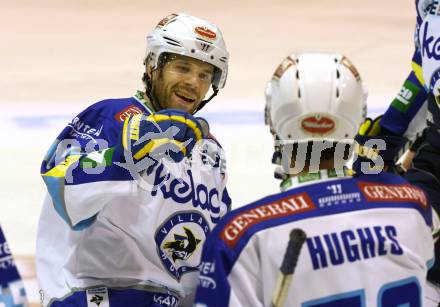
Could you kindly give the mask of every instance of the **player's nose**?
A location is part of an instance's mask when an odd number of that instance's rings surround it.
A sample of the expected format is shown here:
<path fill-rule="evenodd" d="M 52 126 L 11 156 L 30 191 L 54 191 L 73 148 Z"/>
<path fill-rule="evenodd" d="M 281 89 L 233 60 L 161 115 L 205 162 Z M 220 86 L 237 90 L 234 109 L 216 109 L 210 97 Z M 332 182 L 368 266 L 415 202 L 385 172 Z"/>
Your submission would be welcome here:
<path fill-rule="evenodd" d="M 200 87 L 201 83 L 201 82 L 197 76 L 198 75 L 192 74 L 186 77 L 183 82 L 184 88 L 192 94 L 196 95 L 199 87 Z"/>

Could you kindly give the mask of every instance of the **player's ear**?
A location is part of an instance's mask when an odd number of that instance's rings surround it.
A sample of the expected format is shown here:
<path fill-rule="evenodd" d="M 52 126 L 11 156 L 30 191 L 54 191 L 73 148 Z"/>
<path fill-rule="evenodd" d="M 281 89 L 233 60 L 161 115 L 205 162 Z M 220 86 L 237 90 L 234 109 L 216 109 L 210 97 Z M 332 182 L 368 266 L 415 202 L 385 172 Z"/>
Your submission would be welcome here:
<path fill-rule="evenodd" d="M 147 75 L 150 79 L 151 80 L 153 76 L 153 69 L 152 65 L 148 65 L 147 63 L 146 68 L 146 73 Z"/>
<path fill-rule="evenodd" d="M 146 57 L 143 63 L 145 67 L 145 73 L 147 77 L 151 80 L 153 75 L 153 67 L 151 63 L 151 59 L 148 57 Z"/>

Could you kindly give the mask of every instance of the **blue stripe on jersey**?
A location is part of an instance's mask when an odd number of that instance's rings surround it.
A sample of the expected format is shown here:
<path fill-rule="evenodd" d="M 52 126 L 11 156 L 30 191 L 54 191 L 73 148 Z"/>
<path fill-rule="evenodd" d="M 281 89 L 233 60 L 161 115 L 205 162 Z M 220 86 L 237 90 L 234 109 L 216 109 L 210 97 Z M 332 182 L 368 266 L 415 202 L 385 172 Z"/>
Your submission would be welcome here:
<path fill-rule="evenodd" d="M 59 178 L 43 176 L 43 179 L 47 187 L 49 193 L 51 197 L 56 211 L 60 216 L 73 230 L 77 231 L 82 230 L 90 226 L 94 222 L 96 215 L 80 222 L 73 226 L 71 221 L 67 213 L 64 198 L 64 178 Z"/>
<path fill-rule="evenodd" d="M 64 178 L 60 178 L 54 177 L 42 176 L 54 204 L 55 209 L 57 212 L 68 225 L 72 226 L 71 221 L 67 214 L 65 205 L 64 200 Z"/>

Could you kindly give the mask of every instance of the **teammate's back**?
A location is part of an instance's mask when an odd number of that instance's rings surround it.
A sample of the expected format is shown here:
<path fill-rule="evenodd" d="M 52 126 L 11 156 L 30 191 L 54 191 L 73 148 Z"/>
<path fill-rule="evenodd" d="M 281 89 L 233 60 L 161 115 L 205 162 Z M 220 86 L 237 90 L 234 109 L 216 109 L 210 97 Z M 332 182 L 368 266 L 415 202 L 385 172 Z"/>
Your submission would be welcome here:
<path fill-rule="evenodd" d="M 422 298 L 427 269 L 433 256 L 433 245 L 431 237 L 432 216 L 430 207 L 424 193 L 398 176 L 384 174 L 379 176 L 367 176 L 326 179 L 267 197 L 228 214 L 215 230 L 205 245 L 197 302 L 213 306 L 269 306 L 276 286 L 277 277 L 292 229 L 297 228 L 304 230 L 307 236 L 298 261 L 293 282 L 286 300 L 289 306 L 349 306 L 396 306 L 407 303 L 419 307 Z"/>
<path fill-rule="evenodd" d="M 431 230 L 434 221 L 439 222 L 431 208 L 429 200 L 423 191 L 395 174 L 380 173 L 380 163 L 374 164 L 365 161 L 365 156 L 384 158 L 375 147 L 366 152 L 360 142 L 357 147 L 361 163 L 370 175 L 353 174 L 343 165 L 350 157 L 352 138 L 365 118 L 366 98 L 363 84 L 356 67 L 345 57 L 339 54 L 305 53 L 289 55 L 280 65 L 266 88 L 266 121 L 274 138 L 275 148 L 273 162 L 281 166 L 276 173 L 276 178 L 282 179 L 281 188 L 283 192 L 266 197 L 230 213 L 218 224 L 204 245 L 200 277 L 196 298 L 197 306 L 327 306 L 421 306 L 425 291 L 426 274 L 434 256 Z"/>

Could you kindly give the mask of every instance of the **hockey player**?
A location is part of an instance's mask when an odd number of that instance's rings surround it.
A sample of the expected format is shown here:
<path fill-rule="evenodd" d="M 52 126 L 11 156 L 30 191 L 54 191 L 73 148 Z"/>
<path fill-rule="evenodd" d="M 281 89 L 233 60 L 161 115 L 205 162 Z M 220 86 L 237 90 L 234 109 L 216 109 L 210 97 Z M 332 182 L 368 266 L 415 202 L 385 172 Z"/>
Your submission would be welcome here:
<path fill-rule="evenodd" d="M 437 162 L 440 156 L 440 63 L 439 45 L 440 41 L 440 13 L 439 0 L 416 0 L 415 4 L 417 13 L 416 26 L 414 38 L 415 50 L 412 60 L 412 70 L 402 86 L 399 93 L 383 116 L 370 123 L 371 128 L 365 129 L 365 134 L 372 136 L 390 136 L 394 137 L 403 136 L 413 141 L 419 135 L 418 141 L 411 146 L 412 151 L 411 155 L 415 155 L 412 166 L 404 176 L 411 183 L 423 188 L 431 197 L 431 205 L 440 213 L 440 169 Z M 428 275 L 428 279 L 434 283 L 440 284 L 440 257 Z M 405 142 L 405 138 L 399 142 L 387 143 L 387 148 L 394 152 L 398 151 L 393 146 L 402 147 Z M 388 166 L 392 168 L 396 159 L 389 159 Z M 440 256 L 440 247 L 436 244 L 436 256 Z M 359 164 L 355 163 L 353 168 L 359 172 Z M 440 288 L 437 288 L 438 297 L 440 301 Z M 423 136 L 419 136 L 424 128 Z"/>
<path fill-rule="evenodd" d="M 417 169 L 430 173 L 426 176 L 440 178 L 438 169 L 432 162 L 434 156 L 440 152 L 440 137 L 439 133 L 440 123 L 440 111 L 438 105 L 440 94 L 440 82 L 438 82 L 440 71 L 440 56 L 438 52 L 440 17 L 439 2 L 434 0 L 416 0 L 415 4 L 417 13 L 415 35 L 415 50 L 412 60 L 412 70 L 403 85 L 399 93 L 383 116 L 371 121 L 368 129 L 364 129 L 369 136 L 390 136 L 403 136 L 412 141 L 418 137 L 424 140 L 424 142 L 419 141 L 416 147 L 412 147 L 413 151 L 420 149 L 414 163 Z M 431 189 L 434 194 L 440 199 L 440 195 L 436 189 Z M 436 202 L 432 204 L 440 209 L 440 203 Z M 403 140 L 397 145 L 401 146 L 406 142 Z M 426 127 L 423 137 L 421 137 L 421 132 Z M 357 165 L 354 165 L 356 171 Z"/>
<path fill-rule="evenodd" d="M 17 269 L 8 244 L 0 226 L 0 306 L 5 307 L 23 307 L 28 306 L 25 289 L 19 273 Z"/>
<path fill-rule="evenodd" d="M 416 22 L 416 27 L 414 37 L 415 50 L 412 59 L 412 69 L 399 92 L 382 118 L 379 118 L 376 134 L 380 134 L 403 135 L 409 139 L 414 140 L 416 136 L 426 125 L 434 124 L 432 116 L 438 113 L 435 101 L 435 92 L 439 91 L 435 87 L 435 81 L 431 82 L 433 71 L 438 65 L 433 57 L 435 48 L 433 49 L 437 33 L 433 30 L 436 25 L 432 22 L 437 19 L 434 14 L 437 5 L 437 1 L 431 0 L 416 0 L 415 3 L 417 13 Z M 433 113 L 427 118 L 426 113 L 429 108 L 428 114 Z M 433 94 L 433 97 L 429 97 L 429 93 Z M 436 129 L 430 129 L 432 133 Z"/>
<path fill-rule="evenodd" d="M 433 257 L 433 244 L 431 229 L 434 218 L 427 198 L 422 190 L 409 184 L 401 177 L 387 173 L 351 177 L 342 165 L 347 158 L 349 144 L 364 117 L 365 97 L 361 79 L 356 69 L 347 58 L 337 54 L 306 53 L 289 56 L 280 64 L 268 86 L 266 117 L 276 141 L 276 149 L 282 156 L 275 154 L 275 161 L 281 160 L 285 174 L 281 193 L 268 196 L 227 214 L 211 233 L 204 246 L 196 299 L 196 306 L 386 306 L 422 306 L 426 273 Z M 292 229 L 300 229 L 293 232 L 307 235 L 296 243 L 288 243 Z M 299 254 L 292 282 L 292 264 L 299 250 Z"/>
<path fill-rule="evenodd" d="M 184 14 L 172 14 L 163 19 L 147 37 L 147 47 L 144 78 L 145 90 L 130 98 L 105 100 L 92 105 L 75 117 L 60 134 L 42 163 L 41 172 L 49 193 L 44 203 L 39 225 L 36 256 L 38 280 L 42 289 L 43 306 L 171 306 L 184 305 L 189 301 L 196 285 L 202 245 L 207 234 L 229 209 L 231 202 L 226 189 L 225 159 L 221 147 L 209 133 L 207 123 L 191 115 L 203 107 L 225 84 L 228 66 L 228 53 L 221 33 L 217 26 L 204 20 Z M 211 87 L 213 91 L 208 99 L 203 100 Z"/>
<path fill-rule="evenodd" d="M 438 105 L 440 101 L 440 55 L 438 49 L 438 45 L 440 41 L 440 13 L 439 2 L 435 0 L 416 0 L 415 4 L 417 13 L 415 35 L 414 34 L 415 50 L 412 60 L 412 70 L 403 85 L 399 93 L 385 113 L 380 117 L 369 123 L 369 128 L 363 133 L 372 136 L 403 136 L 412 141 L 418 136 L 419 140 L 412 150 L 418 152 L 413 162 L 414 168 L 406 175 L 410 181 L 423 187 L 435 196 L 432 205 L 440 211 L 440 195 L 437 181 L 440 176 L 440 171 L 434 162 L 440 153 L 440 110 Z M 398 146 L 404 145 L 406 140 L 402 139 Z M 421 132 L 426 127 L 422 137 Z M 356 171 L 357 165 L 353 165 Z M 389 160 L 390 164 L 394 162 Z"/>

